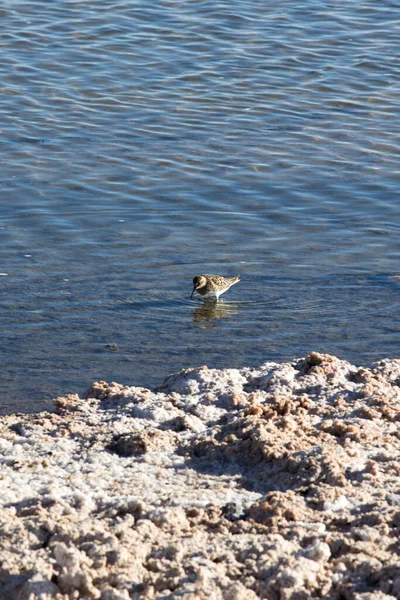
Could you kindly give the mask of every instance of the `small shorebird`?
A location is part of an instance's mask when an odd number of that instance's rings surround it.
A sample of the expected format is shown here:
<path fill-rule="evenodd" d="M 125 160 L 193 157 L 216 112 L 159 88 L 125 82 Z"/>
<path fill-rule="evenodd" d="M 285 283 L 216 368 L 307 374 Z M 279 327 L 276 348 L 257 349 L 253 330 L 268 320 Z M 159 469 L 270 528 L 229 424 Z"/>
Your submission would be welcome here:
<path fill-rule="evenodd" d="M 240 281 L 240 276 L 230 278 L 226 278 L 218 275 L 206 274 L 194 276 L 193 283 L 193 290 L 191 296 L 192 299 L 195 291 L 206 300 L 213 301 L 217 301 L 219 296 L 228 290 L 231 286 Z"/>

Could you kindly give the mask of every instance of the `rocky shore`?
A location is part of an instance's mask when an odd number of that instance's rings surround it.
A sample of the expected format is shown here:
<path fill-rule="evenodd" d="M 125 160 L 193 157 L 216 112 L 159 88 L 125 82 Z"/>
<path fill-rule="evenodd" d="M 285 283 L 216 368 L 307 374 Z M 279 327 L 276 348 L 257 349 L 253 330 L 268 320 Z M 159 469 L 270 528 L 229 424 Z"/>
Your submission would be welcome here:
<path fill-rule="evenodd" d="M 400 360 L 382 360 L 362 369 L 329 355 L 313 353 L 302 359 L 286 364 L 266 363 L 257 368 L 215 370 L 204 367 L 173 374 L 156 390 L 99 382 L 92 385 L 85 399 L 72 394 L 55 399 L 55 412 L 1 417 L 0 456 L 0 600 L 63 600 L 98 598 L 102 600 L 156 599 L 213 600 L 305 600 L 319 597 L 328 600 L 391 600 L 400 598 Z"/>

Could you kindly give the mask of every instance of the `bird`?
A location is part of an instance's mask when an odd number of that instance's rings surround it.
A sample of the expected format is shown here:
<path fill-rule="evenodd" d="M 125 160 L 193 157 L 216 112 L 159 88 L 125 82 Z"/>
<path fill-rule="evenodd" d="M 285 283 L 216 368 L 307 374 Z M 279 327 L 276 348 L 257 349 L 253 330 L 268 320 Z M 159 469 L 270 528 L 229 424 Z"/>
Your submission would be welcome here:
<path fill-rule="evenodd" d="M 190 297 L 192 300 L 194 292 L 196 292 L 206 300 L 217 302 L 220 295 L 227 291 L 230 287 L 240 281 L 240 275 L 232 278 L 226 278 L 222 276 L 210 274 L 202 274 L 200 275 L 196 275 L 193 279 L 193 290 Z"/>

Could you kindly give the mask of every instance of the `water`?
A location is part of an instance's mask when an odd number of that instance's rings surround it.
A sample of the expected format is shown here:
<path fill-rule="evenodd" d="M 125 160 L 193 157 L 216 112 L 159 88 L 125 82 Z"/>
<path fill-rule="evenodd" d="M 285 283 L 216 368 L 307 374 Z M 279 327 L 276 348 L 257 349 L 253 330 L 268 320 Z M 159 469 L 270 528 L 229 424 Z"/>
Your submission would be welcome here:
<path fill-rule="evenodd" d="M 121 2 L 82 0 L 56 3 L 5 0 L 1 8 L 0 191 L 1 295 L 1 411 L 36 411 L 49 405 L 50 398 L 69 391 L 83 393 L 93 380 L 104 379 L 145 386 L 158 385 L 166 375 L 185 367 L 207 364 L 211 367 L 257 365 L 266 360 L 290 360 L 313 350 L 329 352 L 359 364 L 399 354 L 400 263 L 399 138 L 400 131 L 399 2 L 290 0 L 268 3 L 261 0 Z M 192 276 L 204 272 L 243 277 L 218 306 L 210 307 L 189 300 Z"/>

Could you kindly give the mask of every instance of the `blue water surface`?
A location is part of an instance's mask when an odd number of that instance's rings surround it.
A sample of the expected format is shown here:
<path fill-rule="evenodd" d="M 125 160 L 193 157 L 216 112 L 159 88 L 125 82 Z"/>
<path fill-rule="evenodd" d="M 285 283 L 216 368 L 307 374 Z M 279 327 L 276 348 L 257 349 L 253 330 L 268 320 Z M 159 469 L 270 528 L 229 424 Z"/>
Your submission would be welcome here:
<path fill-rule="evenodd" d="M 1 411 L 36 411 L 49 405 L 50 398 L 68 392 L 83 392 L 96 378 L 152 387 L 180 368 L 207 364 L 211 367 L 257 365 L 267 360 L 291 360 L 313 350 L 332 353 L 358 364 L 368 364 L 377 358 L 399 356 L 400 261 L 400 168 L 400 48 L 399 1 L 230 0 L 130 1 L 86 0 L 59 2 L 5 0 L 0 11 L 0 157 Z M 202 271 L 243 278 L 216 307 L 189 300 L 192 276 Z"/>

